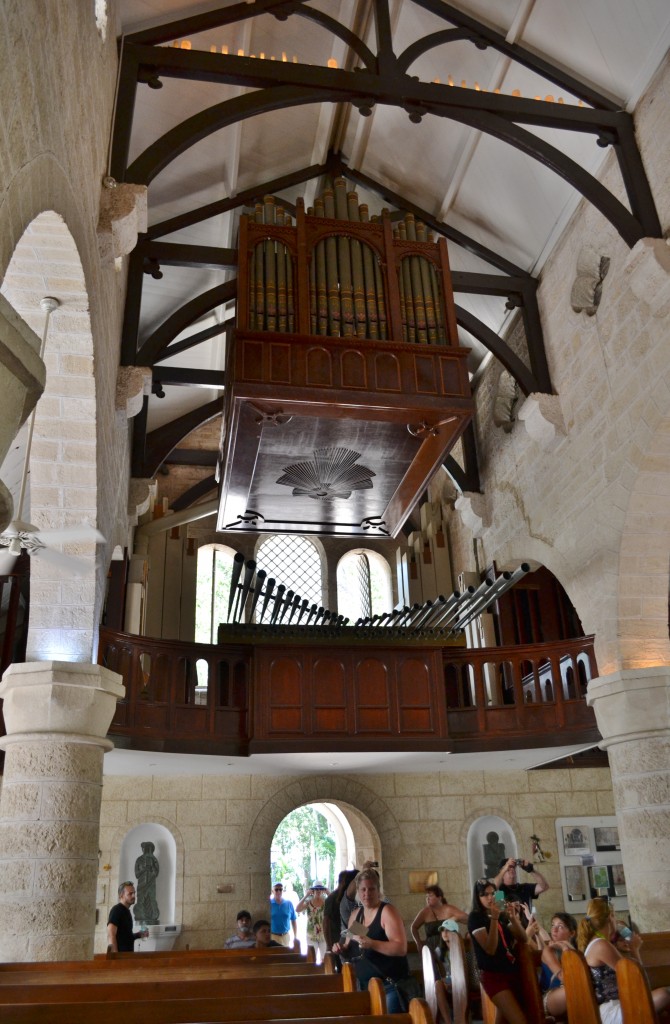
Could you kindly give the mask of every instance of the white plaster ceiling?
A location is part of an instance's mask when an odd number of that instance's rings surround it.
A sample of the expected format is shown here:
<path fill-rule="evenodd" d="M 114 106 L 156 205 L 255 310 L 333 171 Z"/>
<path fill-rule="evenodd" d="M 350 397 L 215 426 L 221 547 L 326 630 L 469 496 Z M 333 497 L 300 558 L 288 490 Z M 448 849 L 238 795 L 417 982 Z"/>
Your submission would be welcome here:
<path fill-rule="evenodd" d="M 405 111 L 379 104 L 366 119 L 354 107 L 315 104 L 259 116 L 213 134 L 180 155 L 149 186 L 150 223 L 155 223 L 301 167 L 324 161 L 329 150 L 340 150 L 352 166 L 403 195 L 527 271 L 538 274 L 580 200 L 580 195 L 554 172 L 502 142 L 452 120 L 426 116 L 420 124 L 411 124 Z M 662 0 L 461 0 L 452 5 L 491 27 L 632 109 L 661 61 L 670 43 L 670 4 Z M 343 67 L 348 59 L 343 43 L 320 26 L 295 16 L 281 22 L 268 14 L 192 37 L 193 49 L 228 46 L 229 52 L 282 57 L 323 66 L 331 56 Z M 482 51 L 462 40 L 421 55 L 410 71 L 424 80 L 452 81 L 508 94 L 518 88 L 525 97 L 553 95 L 574 103 L 570 95 L 491 49 Z M 165 79 L 160 91 L 140 85 L 131 148 L 131 160 L 168 129 L 205 107 L 245 91 L 236 87 Z M 231 276 L 233 272 L 165 268 L 162 282 L 145 279 L 141 331 L 145 336 L 187 300 Z M 129 33 L 232 4 L 234 0 L 119 0 L 120 32 Z M 391 15 L 395 52 L 447 23 L 407 0 L 391 0 Z M 372 0 L 309 0 L 311 5 L 364 35 L 369 46 L 375 50 Z M 173 386 L 162 401 L 152 396 L 149 413 L 150 430 L 216 397 L 214 392 Z M 217 217 L 165 237 L 168 241 L 221 246 L 235 245 L 238 213 Z M 534 129 L 538 135 L 556 144 L 588 170 L 595 173 L 607 155 L 591 135 Z M 495 331 L 503 330 L 509 314 L 502 299 L 467 295 L 458 300 Z M 189 350 L 173 359 L 175 365 L 222 369 L 224 354 L 221 342 Z M 490 266 L 450 243 L 452 269 L 492 271 Z M 309 205 L 318 186 L 315 182 L 283 193 L 290 202 L 302 194 Z M 462 342 L 474 346 L 473 370 L 486 352 L 463 331 Z M 383 204 L 360 189 L 361 200 L 370 200 L 373 212 Z"/>
<path fill-rule="evenodd" d="M 106 754 L 104 760 L 104 774 L 117 776 L 260 775 L 279 776 L 309 774 L 345 774 L 466 772 L 526 770 L 551 763 L 593 747 L 592 743 L 582 745 L 457 754 L 445 752 L 329 752 L 269 754 L 256 754 L 249 757 L 162 753 L 116 749 Z"/>

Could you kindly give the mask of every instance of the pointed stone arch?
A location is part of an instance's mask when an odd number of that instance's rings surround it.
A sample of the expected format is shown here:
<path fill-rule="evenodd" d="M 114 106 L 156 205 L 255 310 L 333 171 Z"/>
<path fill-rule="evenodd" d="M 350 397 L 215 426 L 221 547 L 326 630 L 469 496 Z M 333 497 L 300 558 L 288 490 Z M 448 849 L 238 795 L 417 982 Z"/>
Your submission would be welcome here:
<path fill-rule="evenodd" d="M 40 308 L 40 298 L 52 294 L 61 305 L 51 314 L 44 357 L 47 371 L 46 388 L 36 408 L 34 431 L 29 453 L 29 503 L 25 503 L 21 518 L 43 529 L 85 524 L 97 527 L 97 435 L 93 343 L 87 286 L 79 251 L 64 218 L 52 210 L 43 210 L 30 221 L 16 244 L 2 284 L 3 294 L 39 337 L 44 331 L 46 312 Z M 68 547 L 68 552 L 84 558 L 90 567 L 85 576 L 74 579 L 40 559 L 31 559 L 31 605 L 26 656 L 28 660 L 90 661 L 97 624 L 95 547 L 89 544 Z M 14 444 L 16 482 L 20 480 L 28 444 L 27 423 Z"/>

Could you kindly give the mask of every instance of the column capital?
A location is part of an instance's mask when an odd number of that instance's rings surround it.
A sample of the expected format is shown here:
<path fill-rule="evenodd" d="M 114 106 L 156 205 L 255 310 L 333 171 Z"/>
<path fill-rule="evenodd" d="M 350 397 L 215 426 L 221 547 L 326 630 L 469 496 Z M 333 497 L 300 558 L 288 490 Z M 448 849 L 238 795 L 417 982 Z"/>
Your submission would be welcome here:
<path fill-rule="evenodd" d="M 4 674 L 0 686 L 0 697 L 5 699 L 3 710 L 7 734 L 0 743 L 4 747 L 18 735 L 48 734 L 71 743 L 76 735 L 83 741 L 104 741 L 113 717 L 117 700 L 125 695 L 122 677 L 100 665 L 76 662 L 45 661 L 10 665 Z"/>
<path fill-rule="evenodd" d="M 623 670 L 591 680 L 588 685 L 587 704 L 594 709 L 599 730 L 603 738 L 599 746 L 603 749 L 616 744 L 662 736 L 670 736 L 670 666 L 665 665 Z"/>

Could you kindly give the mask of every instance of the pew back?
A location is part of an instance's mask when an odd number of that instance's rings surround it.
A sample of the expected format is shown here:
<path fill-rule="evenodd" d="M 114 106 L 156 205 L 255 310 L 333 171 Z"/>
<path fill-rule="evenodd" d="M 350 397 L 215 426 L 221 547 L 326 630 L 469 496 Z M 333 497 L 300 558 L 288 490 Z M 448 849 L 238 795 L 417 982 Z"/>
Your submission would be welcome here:
<path fill-rule="evenodd" d="M 222 998 L 234 992 L 235 996 L 256 996 L 262 999 L 266 996 L 301 992 L 307 994 L 355 991 L 355 983 L 345 988 L 345 975 L 322 975 L 310 977 L 294 976 L 271 976 L 266 978 L 202 979 L 136 981 L 134 977 L 121 979 L 119 984 L 106 982 L 81 985 L 71 983 L 58 983 L 34 984 L 24 982 L 20 984 L 0 984 L 0 1006 L 9 1003 L 50 1002 L 143 1001 L 158 998 L 196 998 L 211 997 Z"/>
<path fill-rule="evenodd" d="M 657 1019 L 649 985 L 644 969 L 640 964 L 629 958 L 623 957 L 617 963 L 616 967 L 617 981 L 623 1020 L 623 1024 L 656 1024 Z"/>
<path fill-rule="evenodd" d="M 561 964 L 566 995 L 568 1020 L 582 1024 L 600 1024 L 600 1018 L 589 967 L 582 953 L 576 950 L 565 950 L 561 960 Z"/>
<path fill-rule="evenodd" d="M 157 964 L 144 966 L 128 972 L 100 970 L 92 966 L 92 962 L 82 962 L 80 971 L 54 969 L 51 963 L 44 962 L 38 965 L 39 969 L 28 972 L 7 970 L 0 973 L 0 986 L 8 984 L 60 984 L 67 985 L 114 984 L 125 979 L 136 981 L 215 980 L 233 980 L 237 978 L 263 978 L 271 976 L 290 976 L 296 978 L 321 976 L 325 973 L 320 966 L 308 964 L 295 964 L 271 965 L 254 963 L 240 964 L 236 967 L 216 965 L 183 965 L 176 967 L 166 967 Z"/>

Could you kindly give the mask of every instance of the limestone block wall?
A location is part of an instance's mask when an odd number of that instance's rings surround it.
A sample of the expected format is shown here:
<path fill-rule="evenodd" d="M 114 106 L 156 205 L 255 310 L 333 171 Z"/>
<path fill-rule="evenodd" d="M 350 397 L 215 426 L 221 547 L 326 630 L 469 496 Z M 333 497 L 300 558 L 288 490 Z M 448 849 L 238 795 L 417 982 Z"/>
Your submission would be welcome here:
<path fill-rule="evenodd" d="M 670 341 L 667 317 L 654 316 L 648 305 L 631 292 L 626 264 L 630 250 L 596 209 L 582 202 L 542 273 L 539 300 L 552 379 L 568 433 L 552 453 L 543 451 L 518 422 L 508 435 L 491 425 L 491 381 L 485 381 L 478 395 L 478 441 L 482 483 L 489 524 L 477 545 L 480 568 L 495 558 L 500 566 L 533 558 L 548 567 L 561 581 L 575 605 L 586 631 L 596 633 L 596 652 L 601 672 L 670 661 L 667 622 L 667 577 L 669 525 L 666 494 L 670 491 L 670 447 L 667 443 L 670 419 Z M 635 114 L 637 136 L 663 227 L 670 226 L 670 137 L 665 129 L 670 99 L 670 61 L 659 73 Z M 598 312 L 591 317 L 573 312 L 569 297 L 580 249 L 588 243 L 611 261 Z M 450 527 L 454 572 L 475 569 L 471 534 L 452 513 Z M 609 154 L 601 178 L 625 202 L 614 154 Z"/>
<path fill-rule="evenodd" d="M 266 915 L 270 884 L 270 847 L 276 827 L 288 812 L 310 801 L 329 801 L 366 819 L 379 838 L 384 887 L 408 925 L 424 903 L 420 895 L 409 893 L 409 870 L 437 870 L 440 883 L 451 900 L 467 910 L 470 899 L 466 844 L 469 826 L 482 815 L 499 814 L 513 827 L 520 852 L 530 858 L 530 836 L 537 833 L 552 856 L 541 868 L 554 890 L 538 901 L 544 921 L 563 906 L 554 823 L 556 817 L 613 814 L 614 808 L 609 769 L 551 770 L 531 772 L 505 771 L 500 771 L 276 777 L 264 775 L 151 777 L 108 776 L 104 778 L 100 836 L 100 881 L 106 882 L 108 899 L 100 908 L 95 950 L 104 951 L 106 915 L 115 898 L 121 842 L 128 830 L 143 822 L 156 821 L 174 834 L 184 872 L 177 880 L 177 920 L 183 926 L 179 946 L 213 948 L 234 930 L 236 912 L 244 906 L 257 916 Z M 232 884 L 233 893 L 217 893 L 217 885 Z"/>
<path fill-rule="evenodd" d="M 114 3 L 109 4 L 109 29 L 104 40 L 97 28 L 94 3 L 44 3 L 40 0 L 8 0 L 0 6 L 0 91 L 4 99 L 0 109 L 0 279 L 2 283 L 17 245 L 32 221 L 47 210 L 63 219 L 81 260 L 88 299 L 87 311 L 63 308 L 58 351 L 76 359 L 77 352 L 69 344 L 69 317 L 76 332 L 79 319 L 86 315 L 93 338 L 93 363 L 85 368 L 70 367 L 73 376 L 92 371 L 95 381 L 95 441 L 97 464 L 97 524 L 110 545 L 126 542 L 125 531 L 128 477 L 127 424 L 118 428 L 113 405 L 125 284 L 124 270 L 101 266 L 96 232 L 102 180 L 107 171 L 107 155 L 117 67 Z M 41 296 L 72 290 L 67 258 L 45 242 L 38 272 L 33 265 L 14 268 L 21 277 L 26 304 L 36 306 Z M 95 596 L 96 611 L 101 607 L 106 559 L 98 575 Z M 89 401 L 88 393 L 70 396 L 73 403 Z"/>

